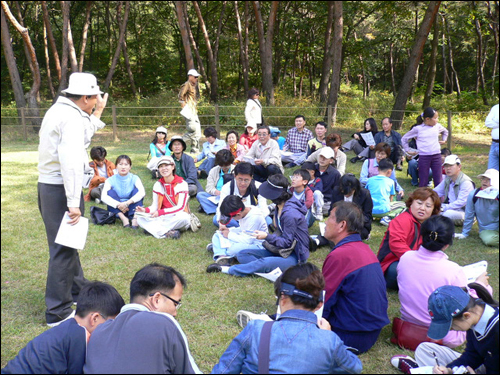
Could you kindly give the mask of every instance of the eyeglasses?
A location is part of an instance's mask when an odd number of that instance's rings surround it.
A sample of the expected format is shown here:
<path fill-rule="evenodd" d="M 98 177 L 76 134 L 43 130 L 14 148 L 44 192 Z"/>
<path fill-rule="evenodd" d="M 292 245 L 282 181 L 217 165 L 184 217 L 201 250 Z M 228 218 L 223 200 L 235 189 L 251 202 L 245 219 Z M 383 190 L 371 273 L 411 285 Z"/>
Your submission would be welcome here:
<path fill-rule="evenodd" d="M 252 180 L 250 179 L 246 179 L 236 178 L 236 181 L 242 184 L 250 184 Z"/>
<path fill-rule="evenodd" d="M 181 300 L 178 301 L 161 292 L 157 292 L 159 293 L 163 296 L 170 300 L 174 303 L 176 310 L 181 309 L 179 308 L 183 305 L 182 304 Z M 154 296 L 155 293 L 152 293 L 148 296 Z"/>

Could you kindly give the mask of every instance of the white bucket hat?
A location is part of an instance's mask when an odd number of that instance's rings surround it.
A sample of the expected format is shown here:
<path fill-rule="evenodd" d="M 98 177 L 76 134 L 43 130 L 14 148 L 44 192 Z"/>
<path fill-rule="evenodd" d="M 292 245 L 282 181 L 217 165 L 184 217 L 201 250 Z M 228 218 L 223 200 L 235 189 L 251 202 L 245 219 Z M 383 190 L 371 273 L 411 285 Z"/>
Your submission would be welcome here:
<path fill-rule="evenodd" d="M 198 77 L 201 75 L 194 69 L 190 69 L 187 74 L 188 76 L 192 75 L 193 76 Z"/>
<path fill-rule="evenodd" d="M 103 94 L 99 87 L 97 83 L 96 77 L 92 74 L 88 73 L 72 73 L 69 78 L 69 87 L 61 92 L 76 95 L 94 95 Z"/>
<path fill-rule="evenodd" d="M 495 189 L 499 189 L 499 171 L 495 169 L 489 169 L 484 172 L 484 173 L 477 176 L 479 178 L 485 177 L 490 179 L 490 183 Z"/>

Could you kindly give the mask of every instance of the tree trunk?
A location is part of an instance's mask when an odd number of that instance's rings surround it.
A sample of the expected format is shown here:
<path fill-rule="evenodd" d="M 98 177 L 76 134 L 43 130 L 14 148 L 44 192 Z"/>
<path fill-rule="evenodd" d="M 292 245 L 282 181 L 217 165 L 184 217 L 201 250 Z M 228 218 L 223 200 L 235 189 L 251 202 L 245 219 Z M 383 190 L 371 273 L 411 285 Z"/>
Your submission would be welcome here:
<path fill-rule="evenodd" d="M 54 104 L 63 89 L 67 88 L 67 67 L 69 50 L 68 49 L 68 36 L 69 14 L 69 2 L 64 0 L 62 4 L 63 8 L 63 28 L 62 32 L 63 42 L 62 48 L 61 69 L 61 77 L 60 82 L 56 96 L 53 100 Z"/>
<path fill-rule="evenodd" d="M 8 26 L 3 8 L 1 8 L 1 36 L 4 54 L 7 65 L 16 103 L 16 106 L 18 110 L 18 116 L 21 117 L 21 108 L 26 107 L 26 101 L 24 95 L 22 84 L 12 47 L 10 34 Z"/>
<path fill-rule="evenodd" d="M 219 44 L 220 36 L 222 29 L 222 23 L 227 3 L 227 1 L 223 1 L 222 5 L 222 9 L 220 14 L 219 17 L 219 21 L 216 36 L 214 47 L 214 60 L 216 64 L 218 61 Z"/>
<path fill-rule="evenodd" d="M 402 125 L 402 121 L 408 98 L 410 94 L 417 69 L 422 57 L 423 49 L 437 12 L 439 8 L 441 1 L 430 1 L 414 43 L 403 79 L 390 116 L 393 120 L 395 130 L 400 129 Z"/>
<path fill-rule="evenodd" d="M 437 13 L 434 22 L 434 32 L 433 37 L 431 54 L 429 64 L 429 69 L 427 77 L 427 86 L 422 107 L 424 109 L 430 106 L 431 98 L 432 93 L 433 93 L 435 77 L 436 73 L 436 66 L 438 50 L 439 34 L 439 23 L 437 17 Z"/>
<path fill-rule="evenodd" d="M 44 48 L 46 64 L 47 72 L 47 78 L 49 90 L 52 100 L 55 96 L 55 91 L 52 82 L 50 64 L 50 56 L 49 52 L 48 43 L 47 29 L 45 23 L 43 24 L 44 40 Z"/>
<path fill-rule="evenodd" d="M 124 40 L 125 33 L 127 25 L 130 7 L 130 2 L 126 0 L 125 5 L 125 11 L 124 15 L 123 22 L 120 27 L 120 31 L 119 36 L 117 47 L 113 58 L 112 63 L 105 82 L 103 91 L 107 91 L 109 87 L 119 58 Z M 117 12 L 121 11 L 120 6 L 117 7 Z"/>
<path fill-rule="evenodd" d="M 58 77 L 58 80 L 61 80 L 61 65 L 55 41 L 50 23 L 48 11 L 46 3 L 46 1 L 41 1 L 42 8 L 43 12 L 44 22 L 47 29 L 47 33 L 50 44 L 54 57 L 55 64 Z"/>
<path fill-rule="evenodd" d="M 218 84 L 217 69 L 216 62 L 214 58 L 214 54 L 203 17 L 197 1 L 192 1 L 196 13 L 198 18 L 201 29 L 204 36 L 207 47 L 207 50 L 210 68 L 211 74 L 211 90 L 210 97 L 212 102 L 216 103 L 218 100 Z"/>
<path fill-rule="evenodd" d="M 87 39 L 87 35 L 90 22 L 90 16 L 92 4 L 92 1 L 87 1 L 86 8 L 86 19 L 83 30 L 82 35 L 82 43 L 81 47 L 79 63 L 78 67 L 78 71 L 81 72 L 83 71 L 83 67 L 85 51 L 86 47 Z"/>
<path fill-rule="evenodd" d="M 392 91 L 394 98 L 397 96 L 396 86 L 395 84 L 394 65 L 393 53 L 394 51 L 394 44 L 391 40 L 390 45 L 390 67 L 391 79 Z"/>
<path fill-rule="evenodd" d="M 257 31 L 259 43 L 259 48 L 262 71 L 262 80 L 263 90 L 266 96 L 266 104 L 274 106 L 275 102 L 274 95 L 273 74 L 272 70 L 273 66 L 272 47 L 275 23 L 276 21 L 276 17 L 279 5 L 279 1 L 272 1 L 270 14 L 268 21 L 268 27 L 266 36 L 264 36 L 264 22 L 262 16 L 260 2 L 258 1 L 252 1 L 256 20 Z"/>
<path fill-rule="evenodd" d="M 22 28 L 25 28 L 23 20 L 23 13 L 21 9 L 20 3 L 19 1 L 15 1 L 14 3 L 16 7 L 18 16 L 19 22 Z M 26 59 L 30 67 L 30 71 L 33 71 L 34 67 L 32 65 L 32 60 L 30 56 L 30 53 L 26 44 L 27 43 L 23 43 L 23 47 Z"/>
<path fill-rule="evenodd" d="M 496 81 L 495 77 L 497 77 L 498 62 L 499 58 L 499 43 L 498 36 L 499 32 L 498 21 L 498 16 L 499 9 L 498 2 L 496 2 L 495 11 L 495 15 L 492 14 L 491 10 L 490 1 L 486 1 L 488 9 L 489 27 L 491 29 L 494 39 L 495 46 L 494 53 L 494 60 L 492 76 L 492 85 L 491 96 L 495 96 L 495 89 L 497 88 Z"/>
<path fill-rule="evenodd" d="M 476 14 L 474 15 L 475 23 L 475 29 L 477 37 L 477 65 L 478 77 L 480 84 L 480 92 L 483 100 L 483 104 L 487 106 L 489 105 L 487 100 L 486 93 L 486 87 L 484 74 L 483 51 L 483 39 L 481 30 L 481 26 L 478 18 Z M 472 3 L 474 11 L 476 7 L 476 3 L 474 0 Z"/>
<path fill-rule="evenodd" d="M 200 69 L 200 73 L 205 83 L 206 87 L 206 93 L 210 98 L 211 88 L 211 82 L 207 74 L 202 60 L 195 40 L 193 36 L 187 11 L 187 3 L 183 1 L 183 6 L 182 8 L 184 16 L 185 24 L 187 29 L 190 42 L 195 54 L 198 64 L 198 68 Z"/>
<path fill-rule="evenodd" d="M 247 65 L 244 60 L 249 58 L 245 55 L 243 35 L 242 34 L 242 29 L 240 17 L 238 7 L 238 1 L 235 1 L 235 12 L 237 24 L 238 35 L 238 39 L 240 47 L 240 61 L 242 69 L 243 80 L 244 84 L 244 90 L 245 94 L 249 91 L 248 75 Z"/>
<path fill-rule="evenodd" d="M 27 29 L 21 26 L 12 14 L 6 1 L 1 1 L 2 8 L 6 16 L 12 24 L 18 31 L 21 35 L 28 49 L 31 62 L 33 82 L 31 89 L 26 95 L 27 102 L 29 110 L 28 116 L 35 132 L 39 132 L 39 125 L 41 122 L 39 116 L 39 109 L 37 100 L 37 96 L 41 85 L 41 78 L 36 53 L 33 46 Z"/>
<path fill-rule="evenodd" d="M 443 72 L 443 92 L 444 94 L 448 93 L 448 84 L 450 80 L 447 67 L 446 48 L 446 42 L 444 18 L 442 17 L 441 16 L 442 20 L 442 56 L 443 64 L 442 62 Z"/>
<path fill-rule="evenodd" d="M 68 39 L 69 57 L 71 68 L 72 73 L 74 72 L 78 72 L 78 62 L 76 56 L 76 51 L 74 45 L 71 28 L 70 18 L 68 16 Z M 69 15 L 71 5 L 71 1 L 64 1 L 61 3 L 68 3 L 68 13 Z"/>
<path fill-rule="evenodd" d="M 333 108 L 331 122 L 332 126 L 335 126 L 337 115 L 337 105 L 340 88 L 340 82 L 341 76 L 340 76 L 342 61 L 342 48 L 343 26 L 343 1 L 334 1 L 334 24 L 333 31 L 332 50 L 334 55 L 333 58 L 333 69 L 329 96 L 327 104 Z"/>
<path fill-rule="evenodd" d="M 332 50 L 331 41 L 331 36 L 333 24 L 334 12 L 334 1 L 328 1 L 328 15 L 325 36 L 324 55 L 321 74 L 319 90 L 320 103 L 324 105 L 327 101 L 328 95 L 328 85 L 330 78 L 331 63 L 333 54 Z"/>
<path fill-rule="evenodd" d="M 186 24 L 186 22 L 183 11 L 183 1 L 174 1 L 175 5 L 178 23 L 179 23 L 179 27 L 184 48 L 186 61 L 187 69 L 194 69 L 194 64 L 192 52 L 188 34 L 188 30 Z"/>
<path fill-rule="evenodd" d="M 132 92 L 134 97 L 137 97 L 137 91 L 135 85 L 133 73 L 131 69 L 128 53 L 126 39 L 127 34 L 127 30 L 125 27 L 125 30 L 122 45 L 122 51 L 123 53 L 125 66 L 127 71 L 131 87 Z M 119 25 L 122 24 L 121 16 L 120 12 L 117 12 L 117 21 Z"/>

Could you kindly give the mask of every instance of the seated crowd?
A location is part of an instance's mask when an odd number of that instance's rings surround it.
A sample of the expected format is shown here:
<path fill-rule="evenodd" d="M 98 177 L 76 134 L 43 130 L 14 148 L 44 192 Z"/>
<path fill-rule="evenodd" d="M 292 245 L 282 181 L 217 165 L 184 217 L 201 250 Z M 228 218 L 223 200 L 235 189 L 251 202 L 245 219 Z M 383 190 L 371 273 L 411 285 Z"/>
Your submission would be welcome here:
<path fill-rule="evenodd" d="M 237 319 L 243 330 L 229 345 L 211 372 L 216 373 L 360 373 L 363 366 L 357 355 L 371 350 L 384 327 L 389 324 L 387 289 L 398 290 L 402 316 L 393 320 L 391 341 L 403 348 L 415 350 L 415 359 L 401 354 L 392 358 L 391 363 L 405 373 L 418 366 L 434 365 L 436 357 L 443 366 L 434 366 L 435 373 L 450 373 L 452 367 L 463 365 L 498 373 L 498 303 L 493 299 L 486 272 L 469 285 L 463 267 L 449 260 L 446 253 L 455 238 L 466 240 L 476 219 L 481 240 L 487 246 L 498 246 L 499 231 L 498 170 L 490 169 L 478 176 L 478 187 L 462 170 L 461 158 L 451 153 L 442 159 L 441 146 L 449 134 L 438 122 L 438 112 L 428 107 L 404 137 L 392 129 L 391 118 L 383 118 L 380 133 L 373 118 L 366 119 L 364 129 L 343 145 L 338 133 L 327 134 L 327 124 L 317 121 L 314 133 L 307 129 L 305 116 L 295 116 L 295 126 L 283 138 L 279 129 L 249 120 L 242 136 L 232 129 L 223 141 L 212 126 L 205 128 L 203 150 L 194 158 L 186 153 L 186 143 L 179 135 L 167 140 L 167 129 L 160 125 L 150 146 L 151 159 L 147 166 L 155 180 L 150 207 L 143 206 L 146 192 L 140 178 L 131 172 L 132 160 L 126 155 L 119 156 L 114 164 L 106 159 L 107 151 L 101 146 L 92 148 L 90 166 L 95 172 L 85 199 L 103 203 L 128 228 L 141 230 L 158 239 L 178 239 L 185 230 L 197 231 L 202 225 L 189 206 L 189 198 L 199 200 L 198 213 L 212 215 L 215 228 L 207 247 L 213 261 L 205 271 L 242 277 L 282 270 L 273 287 L 279 309 L 274 316 L 239 310 Z M 4 369 L 2 373 L 72 372 L 79 373 L 200 373 L 181 327 L 176 318 L 187 281 L 176 269 L 152 262 L 137 272 L 130 283 L 130 303 L 126 305 L 115 289 L 106 283 L 90 283 L 80 292 L 75 316 L 32 340 Z M 412 164 L 412 185 L 420 186 L 407 195 L 396 179 L 395 170 L 401 171 L 405 154 Z M 374 220 L 388 227 L 375 255 L 368 243 Z M 320 270 L 308 261 L 309 255 L 323 245 L 331 248 Z M 364 161 L 359 178 L 346 171 L 346 151 L 355 152 L 351 162 Z M 317 221 L 325 224 L 322 234 L 310 235 L 309 229 Z M 247 118 L 251 118 L 255 93 L 249 96 Z M 450 350 L 468 341 L 464 355 Z M 431 172 L 435 189 L 428 186 Z M 462 233 L 455 233 L 455 226 L 463 226 Z M 207 178 L 205 189 L 198 180 Z"/>

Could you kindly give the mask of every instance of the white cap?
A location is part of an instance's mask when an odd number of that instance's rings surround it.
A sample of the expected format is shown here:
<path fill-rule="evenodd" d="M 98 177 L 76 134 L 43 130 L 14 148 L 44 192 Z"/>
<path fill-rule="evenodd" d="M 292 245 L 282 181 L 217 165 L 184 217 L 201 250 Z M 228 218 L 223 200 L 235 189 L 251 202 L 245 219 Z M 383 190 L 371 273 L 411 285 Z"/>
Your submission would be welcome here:
<path fill-rule="evenodd" d="M 97 83 L 96 77 L 92 74 L 88 73 L 72 73 L 69 78 L 69 87 L 61 92 L 76 95 L 94 95 L 103 94 L 99 87 Z"/>
<path fill-rule="evenodd" d="M 457 155 L 448 155 L 445 159 L 443 165 L 448 165 L 461 164 L 461 162 Z"/>
<path fill-rule="evenodd" d="M 484 173 L 477 176 L 479 178 L 485 177 L 490 179 L 490 184 L 497 189 L 499 188 L 499 171 L 495 169 L 489 169 L 484 172 Z"/>
<path fill-rule="evenodd" d="M 190 69 L 187 74 L 189 76 L 191 75 L 197 77 L 201 75 L 194 69 Z"/>
<path fill-rule="evenodd" d="M 164 164 L 175 165 L 175 163 L 172 157 L 170 156 L 163 156 L 158 160 L 157 165 L 158 170 L 160 166 L 160 165 Z"/>
<path fill-rule="evenodd" d="M 245 127 L 245 128 L 250 127 L 255 131 L 257 128 L 257 126 L 255 122 L 248 122 L 246 126 Z"/>
<path fill-rule="evenodd" d="M 328 159 L 333 158 L 335 158 L 335 155 L 333 149 L 327 146 L 321 148 L 321 153 L 320 151 L 319 155 L 324 157 Z"/>
<path fill-rule="evenodd" d="M 156 133 L 163 133 L 167 134 L 167 129 L 164 127 L 163 126 L 159 126 L 156 130 Z"/>

